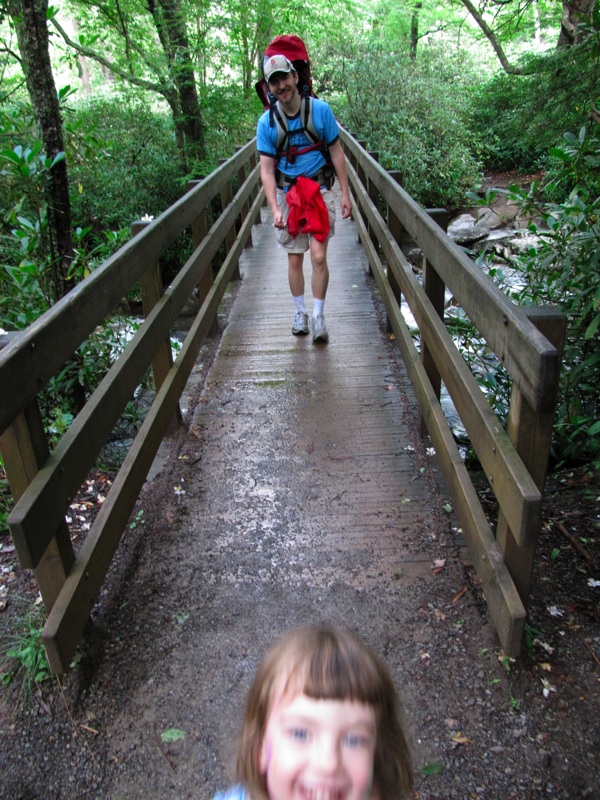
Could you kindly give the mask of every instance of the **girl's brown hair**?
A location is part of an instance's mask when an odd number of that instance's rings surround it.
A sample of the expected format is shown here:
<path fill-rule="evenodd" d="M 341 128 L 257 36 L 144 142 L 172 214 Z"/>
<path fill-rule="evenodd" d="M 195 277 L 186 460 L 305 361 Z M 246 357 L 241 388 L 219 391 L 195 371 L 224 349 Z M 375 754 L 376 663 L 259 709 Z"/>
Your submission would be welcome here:
<path fill-rule="evenodd" d="M 304 627 L 289 632 L 269 650 L 259 667 L 249 692 L 237 761 L 238 778 L 253 800 L 268 800 L 266 776 L 259 771 L 259 756 L 271 709 L 277 700 L 287 694 L 295 695 L 302 693 L 314 699 L 357 701 L 372 706 L 376 716 L 376 741 L 373 794 L 380 800 L 396 800 L 411 792 L 413 785 L 412 757 L 402 728 L 402 710 L 389 672 L 373 652 L 350 633 L 334 627 Z"/>

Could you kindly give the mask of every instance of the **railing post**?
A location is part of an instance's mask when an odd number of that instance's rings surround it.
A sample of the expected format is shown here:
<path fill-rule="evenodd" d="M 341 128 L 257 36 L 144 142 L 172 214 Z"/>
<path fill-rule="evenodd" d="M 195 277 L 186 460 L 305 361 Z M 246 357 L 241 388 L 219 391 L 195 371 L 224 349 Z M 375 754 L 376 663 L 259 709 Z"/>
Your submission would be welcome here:
<path fill-rule="evenodd" d="M 442 319 L 444 315 L 445 295 L 445 285 L 434 267 L 427 259 L 423 257 L 423 288 L 428 298 L 431 302 L 437 315 Z M 433 359 L 429 348 L 423 340 L 421 346 L 421 360 L 437 398 L 439 401 L 441 394 L 441 377 Z M 427 212 L 443 230 L 447 232 L 448 220 L 448 213 L 446 209 L 428 209 Z"/>
<path fill-rule="evenodd" d="M 164 293 L 164 289 L 159 261 L 156 261 L 144 272 L 140 279 L 140 287 L 144 317 L 147 318 Z M 160 389 L 172 366 L 173 362 L 170 339 L 168 338 L 159 346 L 152 361 L 152 367 L 156 392 Z M 174 432 L 182 421 L 182 416 L 179 404 L 177 404 L 169 431 Z M 132 226 L 132 235 L 135 236 L 151 223 L 146 221 L 133 221 Z"/>
<path fill-rule="evenodd" d="M 246 169 L 246 164 L 244 163 L 239 169 L 237 174 L 238 182 L 238 186 L 241 187 L 245 181 L 247 176 Z M 245 201 L 242 205 L 241 212 L 241 217 L 242 225 L 248 214 L 250 205 L 249 201 Z M 251 230 L 244 244 L 244 248 L 248 249 L 253 247 L 252 234 Z M 239 144 L 236 148 L 236 152 L 238 152 L 243 148 Z"/>
<path fill-rule="evenodd" d="M 389 229 L 394 239 L 401 248 L 405 234 L 405 230 L 399 219 L 388 203 L 387 224 Z M 401 306 L 402 301 L 400 288 L 392 272 L 388 266 L 387 275 L 389 284 L 393 294 L 397 301 L 399 306 Z M 400 186 L 402 183 L 402 174 L 400 170 L 392 170 L 387 172 Z M 387 324 L 387 328 L 388 334 L 393 330 L 388 317 Z"/>
<path fill-rule="evenodd" d="M 233 195 L 231 181 L 228 181 L 223 187 L 221 191 L 221 197 L 222 211 L 224 211 L 231 202 Z M 226 256 L 232 248 L 235 241 L 236 235 L 235 220 L 232 226 L 225 235 L 225 248 Z M 239 264 L 236 264 L 232 274 L 232 280 L 237 281 L 241 279 L 239 268 Z M 223 158 L 218 160 L 219 166 L 221 166 L 229 159 Z"/>
<path fill-rule="evenodd" d="M 366 190 L 367 188 L 367 180 L 365 172 L 362 166 L 358 157 L 354 166 L 359 181 Z M 356 140 L 358 146 L 364 150 L 366 145 L 366 141 L 361 139 Z M 366 216 L 363 214 L 361 214 L 363 220 L 365 224 L 365 228 L 367 225 Z M 357 208 L 357 213 L 362 213 Z M 360 238 L 358 236 L 357 241 L 360 242 Z"/>
<path fill-rule="evenodd" d="M 554 412 L 538 413 L 531 408 L 517 385 L 513 383 L 511 395 L 507 432 L 510 439 L 541 493 L 545 484 L 554 420 Z M 534 543 L 530 546 L 519 547 L 502 513 L 500 511 L 496 531 L 496 539 L 504 554 L 504 560 L 526 609 L 530 591 L 538 531 L 536 530 L 531 538 Z M 558 353 L 558 364 L 561 364 L 566 327 L 566 316 L 552 307 L 532 307 L 526 309 L 527 316 L 531 321 L 555 347 Z M 557 371 L 554 398 L 556 400 L 559 376 Z"/>
<path fill-rule="evenodd" d="M 380 194 L 379 191 L 371 178 L 367 178 L 367 190 L 370 200 L 378 210 Z M 378 239 L 370 223 L 367 226 L 369 236 L 370 236 L 375 251 L 378 252 L 380 247 Z M 369 154 L 372 159 L 377 162 L 379 161 L 379 153 L 376 151 L 370 151 Z M 370 268 L 370 274 L 372 274 L 372 270 Z"/>
<path fill-rule="evenodd" d="M 255 150 L 249 160 L 249 164 L 251 170 L 259 163 L 259 157 L 257 151 Z M 260 190 L 260 186 L 261 182 L 259 177 L 259 181 L 256 186 L 251 195 L 250 202 L 253 203 L 257 196 Z M 258 208 L 256 213 L 256 217 L 253 223 L 259 225 L 262 223 L 261 214 L 260 208 Z M 265 197 L 262 205 L 265 206 L 266 204 L 266 197 Z M 256 137 L 249 137 L 249 141 Z"/>
<path fill-rule="evenodd" d="M 0 436 L 0 451 L 14 502 L 18 501 L 48 458 L 49 450 L 37 401 L 28 406 Z M 25 567 L 33 569 L 46 612 L 51 610 L 69 574 L 75 560 L 73 548 L 67 523 L 64 519 L 59 526 L 41 558 L 37 564 L 31 564 L 26 543 L 13 540 L 20 563 Z"/>
<path fill-rule="evenodd" d="M 207 210 L 205 206 L 191 223 L 193 247 L 197 248 L 208 233 L 208 225 Z M 205 270 L 197 286 L 199 302 L 201 306 L 211 290 L 213 283 L 212 265 Z M 210 334 L 216 334 L 218 330 L 218 321 L 215 319 L 211 325 Z M 189 191 L 201 181 L 193 180 L 187 183 L 185 191 Z"/>

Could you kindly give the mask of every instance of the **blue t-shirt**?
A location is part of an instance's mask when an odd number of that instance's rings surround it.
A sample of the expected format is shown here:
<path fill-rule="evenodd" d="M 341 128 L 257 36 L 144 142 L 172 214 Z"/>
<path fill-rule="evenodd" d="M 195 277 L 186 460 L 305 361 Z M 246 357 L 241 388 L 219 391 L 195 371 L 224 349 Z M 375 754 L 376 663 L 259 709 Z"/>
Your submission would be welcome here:
<path fill-rule="evenodd" d="M 232 787 L 227 790 L 220 792 L 216 794 L 213 800 L 246 800 L 247 796 L 245 790 L 242 785 L 239 784 Z"/>
<path fill-rule="evenodd" d="M 339 129 L 332 110 L 325 101 L 313 98 L 312 103 L 313 123 L 317 134 L 328 146 L 335 143 L 339 137 Z M 317 173 L 326 163 L 324 156 L 319 150 L 313 150 L 308 153 L 298 156 L 293 164 L 288 164 L 284 156 L 279 160 L 278 169 L 285 174 L 291 177 L 305 176 L 309 177 Z M 257 150 L 260 155 L 275 156 L 278 137 L 278 128 L 276 124 L 270 125 L 270 113 L 268 109 L 260 117 L 257 126 Z M 289 134 L 288 145 L 296 145 L 299 149 L 309 146 L 314 143 L 301 131 L 295 135 L 292 131 L 302 128 L 300 110 L 296 116 L 287 118 Z"/>

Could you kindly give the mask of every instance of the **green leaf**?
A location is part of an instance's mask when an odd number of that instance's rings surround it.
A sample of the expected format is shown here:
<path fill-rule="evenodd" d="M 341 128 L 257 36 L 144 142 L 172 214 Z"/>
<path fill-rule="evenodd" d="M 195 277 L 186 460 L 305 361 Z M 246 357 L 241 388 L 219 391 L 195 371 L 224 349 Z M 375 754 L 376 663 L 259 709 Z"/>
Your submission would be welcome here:
<path fill-rule="evenodd" d="M 65 158 L 65 154 L 62 150 L 61 152 L 57 153 L 52 162 L 50 166 L 50 170 L 52 168 L 58 163 L 64 160 Z"/>
<path fill-rule="evenodd" d="M 444 767 L 442 763 L 436 762 L 432 762 L 422 767 L 421 773 L 424 777 L 442 774 L 444 771 Z"/>
<path fill-rule="evenodd" d="M 588 428 L 587 433 L 589 436 L 593 436 L 600 433 L 600 420 L 598 420 L 592 425 Z"/>
<path fill-rule="evenodd" d="M 21 163 L 22 159 L 21 155 L 15 151 L 7 149 L 0 151 L 0 157 L 17 164 Z"/>
<path fill-rule="evenodd" d="M 180 729 L 176 728 L 171 728 L 166 730 L 161 734 L 161 738 L 163 742 L 170 743 L 175 742 L 180 740 L 186 737 L 186 732 Z"/>
<path fill-rule="evenodd" d="M 585 331 L 585 339 L 587 340 L 592 338 L 595 334 L 599 327 L 600 323 L 600 314 L 597 314 Z"/>

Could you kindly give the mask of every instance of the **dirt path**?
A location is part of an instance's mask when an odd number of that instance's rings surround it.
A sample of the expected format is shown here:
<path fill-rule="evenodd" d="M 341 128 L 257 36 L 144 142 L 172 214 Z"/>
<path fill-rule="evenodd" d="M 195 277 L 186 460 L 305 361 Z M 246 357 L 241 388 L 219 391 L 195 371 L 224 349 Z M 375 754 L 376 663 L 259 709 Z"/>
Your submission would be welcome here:
<path fill-rule="evenodd" d="M 147 483 L 99 603 L 78 666 L 65 678 L 64 691 L 48 689 L 23 710 L 17 710 L 15 684 L 3 695 L 1 752 L 2 798 L 209 798 L 231 781 L 235 744 L 245 693 L 261 655 L 281 630 L 305 621 L 332 621 L 353 628 L 387 660 L 406 704 L 418 773 L 418 798 L 597 798 L 598 686 L 598 623 L 588 607 L 570 610 L 540 561 L 534 612 L 538 642 L 519 665 L 502 658 L 482 597 L 446 505 L 448 501 L 425 441 L 420 440 L 415 405 L 396 348 L 388 341 L 380 309 L 373 297 L 351 223 L 337 234 L 333 250 L 341 259 L 327 307 L 332 340 L 327 348 L 315 348 L 309 339 L 293 339 L 285 273 L 273 275 L 270 226 L 258 228 L 256 246 L 243 265 L 244 279 L 207 381 L 190 387 L 186 429 L 168 446 L 168 458 Z M 574 556 L 582 587 L 599 576 Z M 362 359 L 362 348 L 379 354 L 367 367 Z"/>

